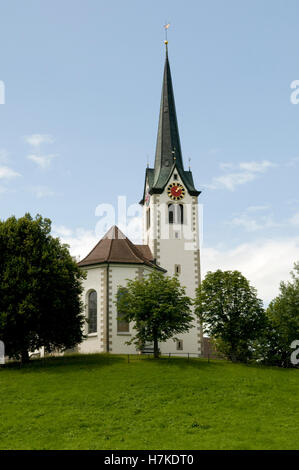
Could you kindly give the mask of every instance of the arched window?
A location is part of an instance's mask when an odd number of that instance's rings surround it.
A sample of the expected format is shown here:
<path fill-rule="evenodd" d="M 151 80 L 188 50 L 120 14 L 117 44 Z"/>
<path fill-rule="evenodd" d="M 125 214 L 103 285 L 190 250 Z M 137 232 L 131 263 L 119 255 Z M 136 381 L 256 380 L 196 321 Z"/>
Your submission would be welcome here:
<path fill-rule="evenodd" d="M 184 222 L 184 208 L 183 204 L 169 204 L 168 207 L 168 223 L 171 224 L 181 224 L 181 226 Z"/>
<path fill-rule="evenodd" d="M 120 333 L 129 333 L 130 329 L 129 328 L 129 322 L 124 318 L 125 316 L 125 312 L 121 311 L 117 305 L 117 332 Z M 120 297 L 126 294 L 127 290 L 128 289 L 121 287 L 123 288 L 119 288 L 117 294 L 118 299 L 120 299 Z"/>
<path fill-rule="evenodd" d="M 96 291 L 91 291 L 88 296 L 88 334 L 97 332 L 97 295 Z"/>

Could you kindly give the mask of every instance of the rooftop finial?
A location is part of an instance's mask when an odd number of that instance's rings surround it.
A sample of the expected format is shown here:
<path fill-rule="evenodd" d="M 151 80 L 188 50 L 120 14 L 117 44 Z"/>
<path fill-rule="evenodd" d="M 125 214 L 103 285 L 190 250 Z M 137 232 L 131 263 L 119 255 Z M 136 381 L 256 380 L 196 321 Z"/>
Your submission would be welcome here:
<path fill-rule="evenodd" d="M 170 23 L 166 23 L 164 26 L 165 32 L 165 39 L 164 43 L 166 47 L 166 53 L 167 51 L 168 41 L 167 37 L 167 33 L 169 26 L 170 28 Z"/>

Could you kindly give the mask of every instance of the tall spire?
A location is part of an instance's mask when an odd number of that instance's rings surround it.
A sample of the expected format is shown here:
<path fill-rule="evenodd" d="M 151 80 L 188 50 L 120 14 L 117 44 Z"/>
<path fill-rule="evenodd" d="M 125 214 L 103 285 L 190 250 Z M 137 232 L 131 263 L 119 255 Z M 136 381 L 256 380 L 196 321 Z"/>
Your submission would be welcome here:
<path fill-rule="evenodd" d="M 161 194 L 169 180 L 176 166 L 180 176 L 190 195 L 197 196 L 201 193 L 195 187 L 191 170 L 187 171 L 184 170 L 181 149 L 173 89 L 170 69 L 168 55 L 168 42 L 166 38 L 164 42 L 166 47 L 166 52 L 163 81 L 158 130 L 154 168 L 147 168 L 146 171 L 143 197 L 140 203 L 144 205 L 146 190 L 150 194 Z M 165 25 L 166 31 L 169 25 Z"/>
<path fill-rule="evenodd" d="M 179 169 L 183 170 L 183 164 L 177 119 L 176 114 L 175 103 L 172 83 L 171 74 L 168 56 L 168 40 L 165 41 L 166 48 L 166 52 L 162 90 L 158 130 L 155 160 L 155 183 L 159 179 L 160 173 L 164 173 L 169 172 L 174 162 Z"/>

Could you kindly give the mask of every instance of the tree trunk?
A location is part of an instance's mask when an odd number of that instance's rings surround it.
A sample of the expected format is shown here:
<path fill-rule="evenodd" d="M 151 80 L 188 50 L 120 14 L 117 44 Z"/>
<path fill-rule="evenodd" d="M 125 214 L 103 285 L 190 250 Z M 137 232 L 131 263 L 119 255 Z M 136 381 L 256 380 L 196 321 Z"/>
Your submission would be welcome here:
<path fill-rule="evenodd" d="M 237 358 L 236 354 L 234 350 L 232 350 L 230 354 L 230 358 L 233 363 L 236 363 L 237 362 Z"/>
<path fill-rule="evenodd" d="M 21 363 L 24 364 L 28 363 L 29 361 L 29 355 L 28 350 L 24 349 L 23 351 L 22 349 L 21 358 Z"/>
<path fill-rule="evenodd" d="M 159 358 L 159 351 L 158 344 L 158 340 L 156 335 L 154 335 L 154 358 Z"/>

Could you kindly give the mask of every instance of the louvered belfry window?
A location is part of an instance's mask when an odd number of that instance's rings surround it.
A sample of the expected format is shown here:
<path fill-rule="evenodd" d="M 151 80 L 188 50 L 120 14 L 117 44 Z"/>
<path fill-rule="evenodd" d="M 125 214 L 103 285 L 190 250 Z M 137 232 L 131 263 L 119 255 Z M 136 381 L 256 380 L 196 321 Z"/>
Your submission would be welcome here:
<path fill-rule="evenodd" d="M 168 207 L 168 223 L 171 224 L 179 224 L 183 225 L 184 221 L 184 209 L 183 204 L 169 204 Z"/>
<path fill-rule="evenodd" d="M 174 222 L 174 206 L 173 204 L 169 204 L 168 207 L 168 222 L 169 224 L 173 224 Z"/>
<path fill-rule="evenodd" d="M 88 300 L 88 334 L 97 332 L 97 295 L 96 291 L 92 291 L 89 293 Z"/>

